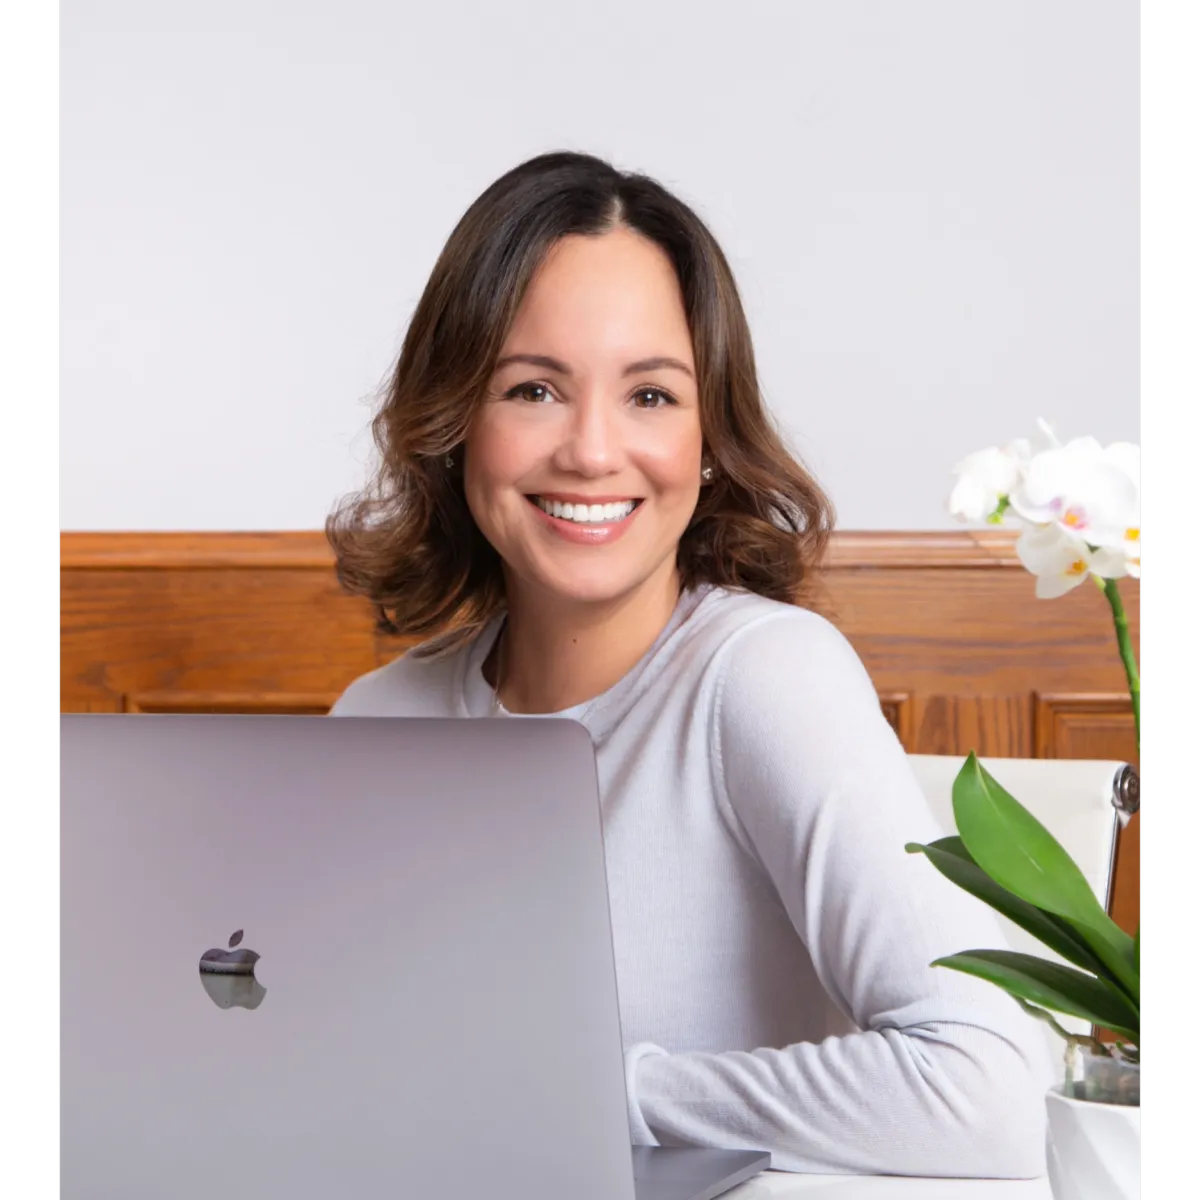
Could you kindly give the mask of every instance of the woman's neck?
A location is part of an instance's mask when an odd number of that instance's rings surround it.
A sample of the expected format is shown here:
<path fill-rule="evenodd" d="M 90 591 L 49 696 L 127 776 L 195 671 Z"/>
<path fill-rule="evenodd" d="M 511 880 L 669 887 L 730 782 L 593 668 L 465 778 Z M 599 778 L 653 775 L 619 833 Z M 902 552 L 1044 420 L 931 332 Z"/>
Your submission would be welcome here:
<path fill-rule="evenodd" d="M 494 688 L 499 684 L 500 699 L 508 711 L 525 714 L 558 712 L 594 698 L 618 683 L 651 647 L 673 615 L 679 596 L 679 576 L 673 568 L 651 579 L 631 594 L 604 605 L 573 604 L 517 586 L 509 589 L 508 617 L 502 634 L 484 666 L 484 676 Z"/>

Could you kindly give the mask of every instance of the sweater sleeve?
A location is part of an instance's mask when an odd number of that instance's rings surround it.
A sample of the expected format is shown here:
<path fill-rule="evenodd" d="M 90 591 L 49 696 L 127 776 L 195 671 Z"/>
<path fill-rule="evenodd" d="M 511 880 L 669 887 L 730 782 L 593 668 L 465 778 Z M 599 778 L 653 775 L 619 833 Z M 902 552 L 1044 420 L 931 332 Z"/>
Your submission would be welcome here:
<path fill-rule="evenodd" d="M 989 908 L 950 884 L 921 856 L 906 854 L 904 844 L 942 836 L 858 655 L 836 629 L 817 615 L 796 609 L 753 624 L 723 648 L 712 719 L 714 789 L 736 834 L 769 876 L 830 998 L 857 1030 L 819 1042 L 718 1053 L 668 1053 L 651 1044 L 634 1045 L 626 1056 L 635 1142 L 768 1149 L 776 1169 L 801 1172 L 1028 1178 L 1044 1174 L 1044 1093 L 1054 1073 L 1044 1031 L 999 988 L 929 963 L 946 953 L 1007 944 Z"/>

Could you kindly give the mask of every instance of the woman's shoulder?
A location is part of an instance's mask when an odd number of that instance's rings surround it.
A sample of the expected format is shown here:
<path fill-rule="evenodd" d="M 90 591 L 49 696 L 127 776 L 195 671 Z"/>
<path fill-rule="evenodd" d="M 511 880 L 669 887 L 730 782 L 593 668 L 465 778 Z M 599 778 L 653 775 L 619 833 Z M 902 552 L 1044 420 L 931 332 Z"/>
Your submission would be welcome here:
<path fill-rule="evenodd" d="M 876 688 L 862 659 L 848 638 L 824 615 L 797 606 L 760 599 L 729 606 L 742 618 L 729 632 L 714 658 L 711 714 L 719 759 L 728 767 L 778 772 L 783 779 L 801 770 L 808 787 L 829 787 L 852 771 L 866 772 L 881 764 L 886 773 L 897 769 L 903 752 L 883 712 Z"/>
<path fill-rule="evenodd" d="M 457 685 L 462 658 L 471 649 L 469 644 L 448 652 L 436 653 L 428 643 L 410 649 L 391 661 L 355 679 L 346 689 L 330 711 L 331 716 L 456 716 Z"/>
<path fill-rule="evenodd" d="M 779 702 L 783 694 L 795 695 L 798 690 L 812 695 L 812 685 L 874 692 L 862 660 L 847 637 L 827 617 L 811 609 L 746 592 L 720 589 L 715 596 L 702 638 L 708 645 L 710 667 L 719 674 L 722 692 L 755 696 L 763 703 Z"/>
<path fill-rule="evenodd" d="M 848 640 L 831 620 L 814 610 L 749 592 L 715 587 L 705 608 L 707 618 L 697 632 L 715 652 L 737 648 L 742 652 L 758 647 L 806 651 L 823 650 L 834 655 L 848 652 L 856 657 Z"/>

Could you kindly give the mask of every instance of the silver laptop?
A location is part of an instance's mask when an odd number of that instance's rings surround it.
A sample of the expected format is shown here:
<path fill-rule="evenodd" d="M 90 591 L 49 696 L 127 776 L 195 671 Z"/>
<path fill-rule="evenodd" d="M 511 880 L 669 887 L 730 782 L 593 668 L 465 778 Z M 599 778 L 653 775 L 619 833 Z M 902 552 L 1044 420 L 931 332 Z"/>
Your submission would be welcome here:
<path fill-rule="evenodd" d="M 65 1200 L 210 1200 L 215 1193 L 311 1200 L 335 1197 L 437 1197 L 441 1200 L 709 1200 L 769 1166 L 767 1153 L 669 1148 L 631 1151 L 594 755 L 587 732 L 575 722 L 130 715 L 63 716 L 61 732 L 61 1178 Z"/>

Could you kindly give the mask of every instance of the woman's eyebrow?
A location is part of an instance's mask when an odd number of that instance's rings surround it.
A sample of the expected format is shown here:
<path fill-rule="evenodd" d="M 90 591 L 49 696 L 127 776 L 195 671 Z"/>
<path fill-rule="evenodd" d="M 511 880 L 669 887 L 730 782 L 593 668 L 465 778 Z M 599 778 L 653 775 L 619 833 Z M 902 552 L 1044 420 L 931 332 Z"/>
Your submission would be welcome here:
<path fill-rule="evenodd" d="M 500 359 L 496 364 L 495 370 L 498 371 L 511 364 L 522 363 L 543 368 L 569 377 L 571 372 L 568 366 L 555 358 L 543 355 L 519 353 L 514 353 Z"/>
<path fill-rule="evenodd" d="M 538 367 L 569 377 L 573 374 L 566 364 L 550 356 L 534 354 L 514 353 L 501 358 L 496 364 L 495 370 L 500 370 L 510 365 L 521 363 Z M 681 371 L 691 377 L 694 373 L 684 362 L 669 356 L 655 356 L 630 363 L 622 372 L 626 376 L 656 369 L 673 369 Z"/>
<path fill-rule="evenodd" d="M 628 365 L 623 374 L 628 375 L 659 369 L 669 368 L 678 370 L 692 377 L 694 372 L 682 361 L 669 356 L 657 356 L 639 360 Z"/>

